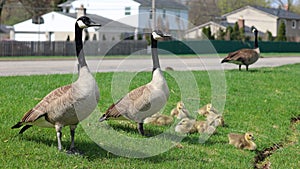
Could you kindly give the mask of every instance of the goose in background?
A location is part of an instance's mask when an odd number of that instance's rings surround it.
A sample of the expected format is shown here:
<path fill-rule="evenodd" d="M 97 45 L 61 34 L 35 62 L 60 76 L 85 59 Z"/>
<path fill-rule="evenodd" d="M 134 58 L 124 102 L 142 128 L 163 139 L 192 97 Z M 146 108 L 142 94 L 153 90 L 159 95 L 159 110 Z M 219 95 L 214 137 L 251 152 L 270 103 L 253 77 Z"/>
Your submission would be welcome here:
<path fill-rule="evenodd" d="M 176 104 L 176 108 L 172 109 L 170 113 L 170 114 L 172 117 L 176 117 L 178 119 L 182 119 L 187 117 L 190 118 L 190 116 L 189 112 L 185 107 L 184 103 L 181 101 L 180 101 Z"/>
<path fill-rule="evenodd" d="M 258 46 L 258 40 L 257 38 L 258 34 L 258 30 L 253 26 L 252 25 L 251 29 L 254 34 L 255 38 L 254 45 L 254 49 L 241 49 L 234 52 L 229 53 L 227 57 L 226 57 L 220 62 L 223 63 L 225 62 L 232 63 L 239 65 L 239 70 L 241 70 L 241 65 L 245 65 L 246 67 L 247 72 L 248 70 L 248 66 L 256 62 L 260 56 L 260 50 Z"/>
<path fill-rule="evenodd" d="M 34 125 L 41 127 L 55 127 L 57 135 L 58 146 L 58 150 L 62 150 L 62 146 L 61 141 L 62 133 L 61 131 L 64 126 L 69 126 L 70 128 L 71 138 L 70 153 L 75 153 L 75 147 L 74 143 L 75 131 L 78 123 L 87 117 L 93 112 L 97 105 L 99 100 L 100 96 L 99 90 L 96 82 L 87 65 L 83 51 L 82 33 L 83 29 L 93 26 L 102 26 L 94 23 L 89 17 L 83 16 L 76 20 L 75 27 L 75 32 L 76 52 L 78 61 L 79 69 L 79 75 L 77 80 L 71 84 L 58 88 L 52 91 L 41 100 L 35 107 L 28 111 L 18 123 L 11 128 L 19 128 L 25 125 L 19 132 L 21 134 L 26 130 Z"/>
<path fill-rule="evenodd" d="M 254 150 L 257 148 L 256 144 L 252 141 L 254 141 L 254 138 L 253 133 L 249 132 L 244 133 L 246 134 L 238 134 L 232 133 L 228 134 L 229 144 L 233 145 L 237 148 L 243 149 Z"/>
<path fill-rule="evenodd" d="M 101 122 L 105 120 L 112 119 L 116 119 L 124 117 L 127 119 L 132 120 L 138 123 L 138 130 L 141 135 L 144 135 L 143 122 L 146 118 L 151 116 L 156 113 L 162 108 L 163 108 L 167 101 L 169 97 L 169 89 L 160 66 L 157 49 L 157 40 L 165 37 L 169 37 L 169 35 L 164 34 L 160 31 L 154 30 L 151 35 L 151 47 L 153 66 L 152 76 L 152 80 L 147 84 L 139 87 L 133 90 L 128 93 L 122 98 L 114 104 L 112 104 L 99 120 Z"/>
<path fill-rule="evenodd" d="M 183 118 L 175 127 L 175 131 L 179 133 L 188 134 L 196 133 L 197 132 L 201 134 L 202 133 L 213 134 L 215 131 L 216 130 L 215 127 L 211 126 L 206 122 L 208 121 L 198 121 L 194 119 L 187 118 Z"/>

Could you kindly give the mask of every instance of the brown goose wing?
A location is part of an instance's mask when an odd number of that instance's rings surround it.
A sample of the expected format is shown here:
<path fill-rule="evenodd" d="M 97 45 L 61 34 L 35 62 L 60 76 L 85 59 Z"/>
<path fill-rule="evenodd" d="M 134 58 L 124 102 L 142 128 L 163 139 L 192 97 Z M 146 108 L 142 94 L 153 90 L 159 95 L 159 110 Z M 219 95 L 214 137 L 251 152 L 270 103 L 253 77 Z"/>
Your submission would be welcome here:
<path fill-rule="evenodd" d="M 100 122 L 110 118 L 117 118 L 121 116 L 123 116 L 128 117 L 129 113 L 136 112 L 147 109 L 150 107 L 150 103 L 149 99 L 150 91 L 146 85 L 137 88 L 131 91 L 117 102 L 116 103 L 111 105 L 106 112 L 99 120 Z"/>
<path fill-rule="evenodd" d="M 44 115 L 48 112 L 48 106 L 52 104 L 53 102 L 57 100 L 61 97 L 71 89 L 71 85 L 65 85 L 67 86 L 63 86 L 54 90 L 47 95 L 33 108 L 26 113 L 25 114 L 21 120 L 20 122 L 23 123 L 28 123 L 36 121 L 39 118 Z"/>

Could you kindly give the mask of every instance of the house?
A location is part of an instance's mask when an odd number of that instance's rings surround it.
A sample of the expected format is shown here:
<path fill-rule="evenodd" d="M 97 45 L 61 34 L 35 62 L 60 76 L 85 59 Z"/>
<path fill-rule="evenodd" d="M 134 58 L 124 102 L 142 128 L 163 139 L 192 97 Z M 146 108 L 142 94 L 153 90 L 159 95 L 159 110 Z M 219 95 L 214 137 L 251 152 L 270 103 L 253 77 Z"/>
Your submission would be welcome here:
<path fill-rule="evenodd" d="M 295 41 L 300 42 L 300 15 L 283 9 L 269 8 L 257 6 L 245 6 L 245 7 L 238 9 L 226 14 L 222 15 L 222 22 L 209 22 L 199 26 L 193 28 L 187 31 L 186 37 L 194 39 L 199 38 L 196 32 L 200 32 L 204 26 L 210 26 L 213 34 L 217 34 L 216 30 L 223 29 L 225 25 L 233 25 L 236 21 L 239 25 L 244 25 L 246 29 L 252 27 L 250 26 L 255 26 L 259 31 L 261 36 L 268 31 L 272 33 L 272 36 L 276 37 L 278 32 L 279 26 L 282 21 L 286 24 L 286 35 L 289 41 Z M 249 31 L 245 30 L 246 34 Z"/>
<path fill-rule="evenodd" d="M 14 28 L 12 26 L 4 25 L 0 24 L 0 41 L 3 40 L 11 39 L 9 38 L 10 36 L 10 31 Z"/>
<path fill-rule="evenodd" d="M 57 5 L 66 13 L 72 13 L 76 11 L 76 8 L 80 7 L 80 5 L 84 5 L 90 13 L 99 15 L 110 19 L 116 21 L 129 25 L 136 28 L 139 33 L 146 33 L 150 31 L 153 26 L 153 22 L 154 16 L 152 16 L 152 0 L 92 0 L 69 0 L 64 3 Z M 188 27 L 188 8 L 181 3 L 177 2 L 173 0 L 155 0 L 156 28 L 157 28 L 169 33 L 178 38 L 182 37 L 184 32 Z"/>
<path fill-rule="evenodd" d="M 117 40 L 121 39 L 122 35 L 127 32 L 134 33 L 135 28 L 125 24 L 118 22 L 114 22 L 107 18 L 93 14 L 86 14 L 85 11 L 87 11 L 83 8 L 78 8 L 76 13 L 52 12 L 42 15 L 41 17 L 43 20 L 42 24 L 35 24 L 32 19 L 27 20 L 23 22 L 13 25 L 14 29 L 14 35 L 11 36 L 11 39 L 19 41 L 59 41 L 74 40 L 74 25 L 76 20 L 79 16 L 86 15 L 99 24 L 103 25 L 104 29 L 100 29 L 95 27 L 91 27 L 87 29 L 87 32 L 84 32 L 84 37 L 89 34 L 90 40 Z"/>
<path fill-rule="evenodd" d="M 262 7 L 258 6 L 246 6 L 244 7 L 236 10 L 221 16 L 227 19 L 225 20 L 230 23 L 236 22 L 239 18 L 243 18 L 245 21 L 245 25 L 250 26 L 255 25 L 259 31 L 264 32 L 270 31 L 274 37 L 276 37 L 278 32 L 281 21 L 285 22 L 286 28 L 286 35 L 289 41 L 300 41 L 300 15 L 286 10 L 285 9 L 269 8 Z"/>
<path fill-rule="evenodd" d="M 210 21 L 208 22 L 190 29 L 186 31 L 185 36 L 186 39 L 207 39 L 207 38 L 202 32 L 203 28 L 205 28 L 210 27 L 211 33 L 214 37 L 216 39 L 218 39 L 219 34 L 220 30 L 221 30 L 225 31 L 227 27 L 231 26 L 233 28 L 235 23 L 229 23 L 226 21 L 214 22 L 216 21 Z M 253 34 L 251 30 L 251 27 L 247 26 L 244 24 L 244 20 L 240 19 L 236 22 L 238 22 L 239 27 L 244 29 L 244 35 L 247 36 L 252 36 Z M 260 31 L 259 30 L 259 35 L 262 36 L 263 36 L 264 33 Z"/>

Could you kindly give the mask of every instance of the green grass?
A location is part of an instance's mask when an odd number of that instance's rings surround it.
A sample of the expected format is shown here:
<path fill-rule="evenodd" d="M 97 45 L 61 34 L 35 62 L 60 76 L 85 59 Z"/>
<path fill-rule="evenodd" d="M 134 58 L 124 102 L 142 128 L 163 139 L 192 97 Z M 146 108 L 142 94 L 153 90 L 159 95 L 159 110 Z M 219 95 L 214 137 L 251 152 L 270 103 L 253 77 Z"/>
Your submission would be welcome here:
<path fill-rule="evenodd" d="M 72 56 L 18 56 L 2 56 L 0 57 L 0 61 L 9 60 L 13 61 L 14 60 L 73 60 L 75 56 L 76 55 Z M 218 55 L 219 57 L 223 57 L 227 56 L 228 53 L 219 53 L 217 54 L 198 54 L 198 56 L 193 54 L 176 55 L 177 57 L 188 58 L 192 58 L 200 56 L 201 57 L 207 57 L 214 56 Z M 261 53 L 261 56 L 266 57 L 283 57 L 300 56 L 300 53 Z M 110 56 L 105 56 L 105 58 L 108 59 L 122 59 L 126 57 L 128 57 L 128 55 L 114 55 Z M 149 58 L 149 55 L 130 55 L 131 58 Z M 88 59 L 96 59 L 103 58 L 104 56 L 87 56 Z M 174 57 L 174 55 L 162 54 L 161 57 L 163 58 Z"/>
<path fill-rule="evenodd" d="M 83 151 L 85 155 L 68 155 L 64 152 L 57 151 L 57 144 L 55 130 L 43 128 L 33 127 L 21 135 L 18 134 L 18 130 L 11 130 L 10 127 L 16 123 L 22 116 L 50 91 L 58 87 L 72 82 L 73 75 L 16 76 L 12 77 L 0 77 L 0 119 L 1 123 L 0 128 L 1 132 L 0 141 L 0 168 L 123 168 L 226 168 L 253 168 L 254 159 L 256 155 L 256 151 L 239 150 L 228 144 L 227 134 L 231 132 L 243 132 L 250 131 L 254 133 L 259 151 L 269 147 L 276 143 L 283 143 L 284 147 L 278 150 L 271 156 L 266 159 L 271 162 L 271 168 L 299 168 L 299 151 L 299 124 L 291 127 L 290 118 L 300 116 L 300 82 L 299 78 L 300 72 L 300 64 L 271 68 L 250 69 L 249 72 L 234 70 L 225 71 L 226 81 L 226 102 L 224 113 L 226 127 L 219 127 L 217 133 L 212 136 L 203 145 L 198 142 L 199 134 L 190 134 L 180 142 L 185 147 L 181 149 L 175 147 L 165 152 L 155 156 L 141 159 L 121 157 L 107 151 L 98 146 L 91 138 L 84 126 L 94 121 L 84 121 L 76 131 L 75 144 L 79 150 Z M 205 71 L 195 71 L 191 73 L 196 79 L 199 91 L 186 91 L 188 95 L 194 96 L 195 92 L 199 92 L 200 98 L 190 98 L 186 101 L 196 102 L 201 106 L 211 101 L 212 94 L 209 74 Z M 111 88 L 111 82 L 115 74 L 111 73 L 97 73 L 96 77 L 101 93 L 101 99 L 98 107 L 100 112 L 104 112 L 115 98 L 111 97 L 113 91 L 118 97 L 118 92 L 123 93 Z M 167 115 L 181 97 L 181 84 L 176 83 L 176 77 L 187 77 L 187 72 L 166 72 L 165 74 L 171 91 L 171 96 L 164 111 Z M 142 139 L 138 134 L 134 123 L 121 123 L 111 121 L 107 122 L 119 133 L 131 138 Z M 145 83 L 152 77 L 150 72 L 139 72 L 133 79 L 129 85 L 130 89 Z M 160 127 L 149 125 L 145 125 L 146 132 L 156 135 L 165 131 L 170 127 Z M 70 141 L 69 130 L 66 126 L 63 130 L 63 147 L 68 148 Z M 123 72 L 118 74 L 125 79 L 136 74 Z M 97 121 L 101 114 L 97 112 L 92 115 L 92 120 Z M 94 137 L 102 137 L 101 133 L 95 131 Z M 94 128 L 101 130 L 100 125 L 92 124 Z M 120 86 L 124 82 L 120 80 Z M 107 138 L 114 137 L 106 135 Z M 149 147 L 145 143 L 145 148 Z"/>

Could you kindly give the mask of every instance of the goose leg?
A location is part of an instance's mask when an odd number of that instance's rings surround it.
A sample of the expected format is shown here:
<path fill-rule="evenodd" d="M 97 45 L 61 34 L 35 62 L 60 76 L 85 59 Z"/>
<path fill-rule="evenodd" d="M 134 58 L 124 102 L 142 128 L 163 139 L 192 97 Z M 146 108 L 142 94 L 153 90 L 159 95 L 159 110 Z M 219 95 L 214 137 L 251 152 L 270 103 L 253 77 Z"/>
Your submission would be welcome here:
<path fill-rule="evenodd" d="M 62 126 L 58 125 L 55 125 L 55 127 L 57 135 L 58 146 L 58 150 L 61 151 L 62 149 L 61 138 L 62 134 L 61 129 L 62 131 Z"/>
<path fill-rule="evenodd" d="M 75 138 L 75 130 L 77 126 L 78 125 L 70 125 L 71 142 L 70 149 L 72 151 L 74 148 L 75 150 L 74 136 Z"/>
<path fill-rule="evenodd" d="M 239 71 L 241 71 L 241 65 L 239 65 Z"/>
<path fill-rule="evenodd" d="M 144 135 L 143 123 L 138 123 L 138 130 L 141 135 Z"/>
<path fill-rule="evenodd" d="M 248 65 L 246 65 L 246 69 L 248 72 Z"/>

